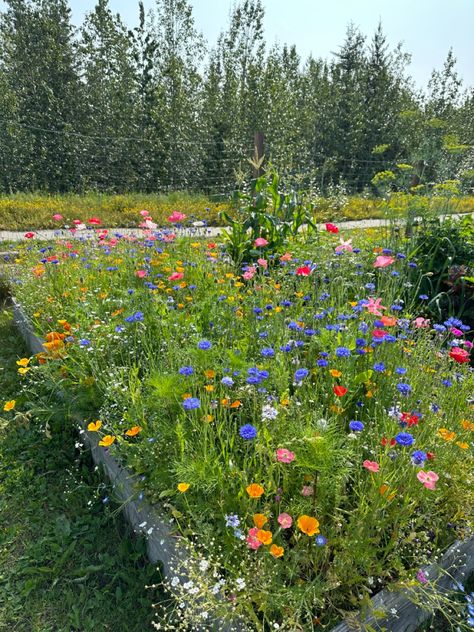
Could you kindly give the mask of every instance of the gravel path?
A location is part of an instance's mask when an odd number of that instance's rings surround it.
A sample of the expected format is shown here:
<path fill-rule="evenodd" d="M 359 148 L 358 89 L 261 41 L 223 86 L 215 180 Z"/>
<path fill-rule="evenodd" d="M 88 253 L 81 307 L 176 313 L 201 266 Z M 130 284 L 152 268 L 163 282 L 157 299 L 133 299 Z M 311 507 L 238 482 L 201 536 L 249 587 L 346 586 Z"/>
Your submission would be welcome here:
<path fill-rule="evenodd" d="M 46 241 L 54 240 L 59 238 L 76 239 L 88 236 L 94 233 L 94 229 L 89 228 L 85 230 L 77 231 L 73 234 L 70 230 L 43 230 L 35 231 L 35 240 Z M 390 220 L 382 219 L 367 219 L 363 220 L 355 220 L 338 222 L 338 226 L 341 231 L 357 229 L 374 228 L 390 225 Z M 177 230 L 173 231 L 181 236 L 210 237 L 215 237 L 219 235 L 222 229 L 218 227 L 213 227 L 203 228 L 200 227 Z M 11 242 L 26 241 L 25 236 L 25 231 L 6 231 L 4 230 L 0 232 L 0 242 Z M 134 228 L 114 228 L 109 230 L 109 235 L 122 235 L 139 237 L 143 235 L 142 229 Z M 450 216 L 457 219 L 467 215 L 474 215 L 474 214 L 454 214 Z M 158 229 L 153 232 L 157 233 L 164 231 L 169 232 L 169 229 Z M 324 230 L 325 224 L 318 224 L 318 228 Z M 403 220 L 399 220 L 398 223 L 403 224 Z"/>

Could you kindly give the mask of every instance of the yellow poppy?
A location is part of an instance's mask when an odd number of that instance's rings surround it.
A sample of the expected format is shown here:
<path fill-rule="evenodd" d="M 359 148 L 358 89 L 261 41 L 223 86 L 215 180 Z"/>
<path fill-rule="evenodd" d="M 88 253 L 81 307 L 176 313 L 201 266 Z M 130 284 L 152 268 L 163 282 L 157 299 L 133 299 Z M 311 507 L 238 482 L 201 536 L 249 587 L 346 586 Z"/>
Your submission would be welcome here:
<path fill-rule="evenodd" d="M 138 426 L 134 426 L 126 431 L 125 434 L 126 435 L 131 437 L 135 436 L 141 432 L 142 431 L 142 427 Z"/>
<path fill-rule="evenodd" d="M 16 361 L 16 364 L 21 367 L 27 367 L 30 361 L 30 359 L 28 358 L 23 358 L 21 359 Z"/>
<path fill-rule="evenodd" d="M 191 484 L 186 483 L 182 482 L 184 483 L 179 483 L 177 486 L 178 491 L 179 491 L 182 493 L 184 493 L 189 489 L 190 485 Z"/>
<path fill-rule="evenodd" d="M 105 435 L 99 442 L 100 447 L 101 446 L 108 447 L 112 445 L 115 441 L 116 437 L 112 435 Z"/>
<path fill-rule="evenodd" d="M 341 377 L 342 376 L 342 372 L 338 370 L 334 369 L 330 369 L 330 371 L 329 371 L 332 377 L 337 378 Z"/>
<path fill-rule="evenodd" d="M 99 420 L 95 421 L 97 422 L 90 422 L 87 427 L 87 430 L 91 432 L 96 432 L 101 428 L 102 424 L 103 423 Z"/>
<path fill-rule="evenodd" d="M 18 369 L 18 373 L 22 375 L 26 374 L 30 369 L 30 367 L 21 367 Z"/>
<path fill-rule="evenodd" d="M 10 400 L 6 402 L 3 408 L 4 411 L 6 412 L 10 411 L 14 409 L 16 404 L 16 400 Z"/>

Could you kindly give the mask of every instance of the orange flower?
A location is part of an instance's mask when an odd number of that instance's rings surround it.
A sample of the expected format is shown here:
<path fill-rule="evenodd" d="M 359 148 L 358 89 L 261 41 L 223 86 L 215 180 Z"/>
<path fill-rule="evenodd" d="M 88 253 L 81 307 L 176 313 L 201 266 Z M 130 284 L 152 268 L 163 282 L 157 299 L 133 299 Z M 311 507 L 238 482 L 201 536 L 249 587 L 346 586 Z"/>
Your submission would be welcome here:
<path fill-rule="evenodd" d="M 446 441 L 451 441 L 455 439 L 456 435 L 456 433 L 448 430 L 447 428 L 441 428 L 438 430 L 438 434 Z"/>
<path fill-rule="evenodd" d="M 300 530 L 308 536 L 312 536 L 319 533 L 319 521 L 315 518 L 307 515 L 303 515 L 298 518 L 297 524 Z"/>
<path fill-rule="evenodd" d="M 268 522 L 268 518 L 263 514 L 255 514 L 253 517 L 253 521 L 255 526 L 259 529 L 263 529 L 261 528 Z"/>
<path fill-rule="evenodd" d="M 467 430 L 474 431 L 474 423 L 469 421 L 469 420 L 464 419 L 460 422 L 462 426 L 462 427 Z"/>
<path fill-rule="evenodd" d="M 182 482 L 184 483 L 179 483 L 177 486 L 178 491 L 179 491 L 182 493 L 184 493 L 189 489 L 190 485 L 191 484 L 186 483 Z"/>
<path fill-rule="evenodd" d="M 381 320 L 384 326 L 388 327 L 395 326 L 398 322 L 397 318 L 393 317 L 394 316 L 383 315 L 380 320 Z"/>
<path fill-rule="evenodd" d="M 334 369 L 330 369 L 330 371 L 329 371 L 332 377 L 337 378 L 341 377 L 342 376 L 342 372 L 338 370 Z"/>
<path fill-rule="evenodd" d="M 4 411 L 6 412 L 10 411 L 14 409 L 16 404 L 16 400 L 10 400 L 6 402 L 3 408 Z"/>
<path fill-rule="evenodd" d="M 125 434 L 126 435 L 131 437 L 135 436 L 142 431 L 142 427 L 138 426 L 134 426 L 126 431 Z"/>
<path fill-rule="evenodd" d="M 279 558 L 283 556 L 284 552 L 284 548 L 276 545 L 277 544 L 272 544 L 269 550 L 271 555 L 276 558 Z"/>
<path fill-rule="evenodd" d="M 257 539 L 265 545 L 270 545 L 272 542 L 272 533 L 273 532 L 260 529 L 259 529 L 256 534 Z"/>
<path fill-rule="evenodd" d="M 46 340 L 47 342 L 51 342 L 55 340 L 63 340 L 66 334 L 55 332 L 54 331 L 49 333 L 46 336 Z"/>
<path fill-rule="evenodd" d="M 101 428 L 102 424 L 103 423 L 99 420 L 95 421 L 97 422 L 90 422 L 87 427 L 87 430 L 90 432 L 96 432 Z"/>
<path fill-rule="evenodd" d="M 246 487 L 247 494 L 252 498 L 258 499 L 259 498 L 264 494 L 264 488 L 260 485 L 256 483 L 253 483 Z"/>
<path fill-rule="evenodd" d="M 116 437 L 112 435 L 105 435 L 99 442 L 100 447 L 101 446 L 108 447 L 112 445 L 115 441 Z"/>
<path fill-rule="evenodd" d="M 236 400 L 229 406 L 232 410 L 233 409 L 240 407 L 241 403 L 240 400 Z"/>
<path fill-rule="evenodd" d="M 456 442 L 456 445 L 462 449 L 465 450 L 469 449 L 469 444 L 465 442 L 458 442 L 460 441 Z"/>
<path fill-rule="evenodd" d="M 204 371 L 204 374 L 207 379 L 212 379 L 215 377 L 216 373 L 214 370 L 208 370 Z"/>

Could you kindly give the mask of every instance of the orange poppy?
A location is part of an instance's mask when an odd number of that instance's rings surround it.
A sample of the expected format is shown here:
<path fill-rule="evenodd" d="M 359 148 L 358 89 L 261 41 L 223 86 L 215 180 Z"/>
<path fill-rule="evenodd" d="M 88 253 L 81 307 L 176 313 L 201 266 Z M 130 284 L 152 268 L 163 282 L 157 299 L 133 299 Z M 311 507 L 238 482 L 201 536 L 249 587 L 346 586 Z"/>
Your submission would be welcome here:
<path fill-rule="evenodd" d="M 246 487 L 247 494 L 252 498 L 258 499 L 259 498 L 264 494 L 264 488 L 260 485 L 256 483 L 253 483 Z"/>
<path fill-rule="evenodd" d="M 319 533 L 319 521 L 315 518 L 307 515 L 303 515 L 298 518 L 297 524 L 300 530 L 308 536 L 312 536 Z"/>

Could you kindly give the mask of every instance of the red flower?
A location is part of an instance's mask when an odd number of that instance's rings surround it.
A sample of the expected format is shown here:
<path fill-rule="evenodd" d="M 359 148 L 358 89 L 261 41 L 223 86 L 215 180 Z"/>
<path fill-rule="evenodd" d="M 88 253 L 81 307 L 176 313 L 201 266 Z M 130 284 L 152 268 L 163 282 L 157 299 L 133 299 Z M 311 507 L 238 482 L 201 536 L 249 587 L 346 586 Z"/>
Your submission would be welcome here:
<path fill-rule="evenodd" d="M 34 238 L 35 234 L 36 233 L 30 232 L 26 232 L 28 233 L 25 233 L 24 237 L 29 239 Z"/>
<path fill-rule="evenodd" d="M 391 447 L 395 446 L 396 442 L 396 441 L 394 438 L 390 439 L 390 442 L 387 438 L 383 437 L 381 441 L 381 445 L 385 447 L 388 443 Z"/>
<path fill-rule="evenodd" d="M 431 452 L 427 452 L 427 456 L 428 460 L 434 460 L 435 456 L 435 454 Z"/>
<path fill-rule="evenodd" d="M 372 337 L 377 339 L 384 338 L 384 337 L 389 334 L 385 331 L 381 329 L 374 329 L 372 333 Z"/>
<path fill-rule="evenodd" d="M 455 347 L 450 350 L 449 356 L 457 362 L 460 363 L 465 363 L 469 362 L 469 354 L 466 350 L 462 349 L 459 347 Z"/>
<path fill-rule="evenodd" d="M 345 395 L 348 391 L 348 389 L 340 385 L 338 385 L 333 387 L 333 391 L 337 397 L 341 397 Z"/>
<path fill-rule="evenodd" d="M 97 225 L 101 225 L 101 223 L 102 223 L 100 219 L 96 217 L 93 217 L 88 220 L 88 221 L 90 224 Z"/>
<path fill-rule="evenodd" d="M 335 225 L 331 223 L 326 223 L 325 228 L 326 226 L 326 231 L 332 233 L 336 234 L 339 232 L 339 228 Z"/>
<path fill-rule="evenodd" d="M 311 268 L 308 266 L 301 266 L 303 267 L 299 267 L 296 271 L 296 273 L 298 276 L 302 276 L 306 277 L 310 275 L 311 273 Z"/>

